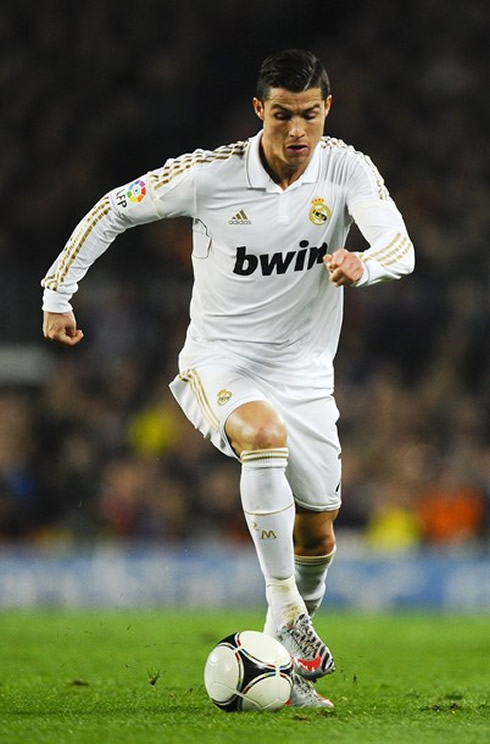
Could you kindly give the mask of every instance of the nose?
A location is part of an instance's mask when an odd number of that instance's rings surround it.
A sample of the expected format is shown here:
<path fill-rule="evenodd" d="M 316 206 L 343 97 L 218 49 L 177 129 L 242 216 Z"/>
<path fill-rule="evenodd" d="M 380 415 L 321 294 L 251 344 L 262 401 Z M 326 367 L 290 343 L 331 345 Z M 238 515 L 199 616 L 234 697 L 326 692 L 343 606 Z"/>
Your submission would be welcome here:
<path fill-rule="evenodd" d="M 302 137 L 305 132 L 304 124 L 301 117 L 292 117 L 290 121 L 289 133 L 292 138 L 298 139 Z"/>

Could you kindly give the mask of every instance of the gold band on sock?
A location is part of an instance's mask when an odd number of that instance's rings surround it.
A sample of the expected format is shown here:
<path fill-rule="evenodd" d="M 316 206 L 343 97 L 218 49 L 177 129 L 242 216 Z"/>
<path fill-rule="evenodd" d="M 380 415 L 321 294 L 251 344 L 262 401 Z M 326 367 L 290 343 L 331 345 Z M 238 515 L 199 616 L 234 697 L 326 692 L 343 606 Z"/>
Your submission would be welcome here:
<path fill-rule="evenodd" d="M 255 450 L 245 450 L 240 453 L 240 459 L 242 463 L 245 463 L 257 461 L 263 461 L 281 459 L 285 460 L 288 456 L 288 450 L 287 446 L 282 448 L 261 449 Z"/>
<path fill-rule="evenodd" d="M 297 565 L 312 566 L 319 566 L 328 565 L 332 560 L 336 552 L 336 548 L 334 548 L 329 554 L 317 556 L 302 556 L 295 554 L 294 556 L 294 560 Z"/>

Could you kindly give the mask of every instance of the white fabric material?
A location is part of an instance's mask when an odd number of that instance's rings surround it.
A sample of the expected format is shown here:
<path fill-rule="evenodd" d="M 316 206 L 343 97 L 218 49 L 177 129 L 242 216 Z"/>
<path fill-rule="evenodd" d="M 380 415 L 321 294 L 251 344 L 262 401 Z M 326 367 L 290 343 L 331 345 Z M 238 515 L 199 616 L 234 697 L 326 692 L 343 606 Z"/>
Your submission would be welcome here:
<path fill-rule="evenodd" d="M 328 570 L 334 558 L 336 550 L 327 555 L 310 557 L 295 556 L 295 579 L 300 593 L 304 600 L 309 614 L 312 618 L 320 606 L 326 591 L 326 582 Z"/>
<path fill-rule="evenodd" d="M 268 608 L 274 629 L 278 629 L 306 611 L 306 607 L 297 588 L 294 576 L 294 559 L 293 534 L 295 511 L 291 489 L 285 475 L 285 469 L 287 462 L 287 450 L 282 448 L 268 450 L 246 451 L 242 452 L 241 497 L 246 521 L 255 546 L 260 566 L 265 579 Z"/>
<path fill-rule="evenodd" d="M 328 570 L 335 556 L 336 548 L 330 554 L 323 556 L 308 557 L 298 556 L 294 556 L 295 570 L 295 584 L 303 600 L 308 613 L 312 618 L 320 606 L 326 591 L 326 582 Z M 277 626 L 274 620 L 270 607 L 269 606 L 267 613 L 263 632 L 274 637 L 277 630 Z"/>
<path fill-rule="evenodd" d="M 225 455 L 236 457 L 225 434 L 226 420 L 237 407 L 252 400 L 264 400 L 270 403 L 286 424 L 289 455 L 286 473 L 296 504 L 312 511 L 331 511 L 341 506 L 341 450 L 336 424 L 339 413 L 334 399 L 328 390 L 322 390 L 314 386 L 318 383 L 316 371 L 306 367 L 295 384 L 285 381 L 281 370 L 271 369 L 268 379 L 258 375 L 261 369 L 233 355 L 215 355 L 212 348 L 207 351 L 207 362 L 194 368 L 188 369 L 177 376 L 169 387 L 191 423 Z"/>
<path fill-rule="evenodd" d="M 401 215 L 387 192 L 379 172 L 367 157 L 333 137 L 322 137 L 304 174 L 284 191 L 275 184 L 262 166 L 259 152 L 261 131 L 254 138 L 210 151 L 199 150 L 167 161 L 164 166 L 106 194 L 81 221 L 42 282 L 45 289 L 43 308 L 56 313 L 71 309 L 70 300 L 91 264 L 104 252 L 118 234 L 131 227 L 164 218 L 179 216 L 193 217 L 193 266 L 195 280 L 190 311 L 191 319 L 184 352 L 191 359 L 200 345 L 236 352 L 268 371 L 270 365 L 281 366 L 287 375 L 298 376 L 304 368 L 316 369 L 321 384 L 333 386 L 333 359 L 337 348 L 343 314 L 343 290 L 330 282 L 321 257 L 344 246 L 354 219 L 371 247 L 361 255 L 366 268 L 358 286 L 400 277 L 413 269 L 415 255 Z"/>
<path fill-rule="evenodd" d="M 277 631 L 284 626 L 292 622 L 299 616 L 306 613 L 307 609 L 298 590 L 293 576 L 286 579 L 280 580 L 270 578 L 266 579 L 266 596 L 268 604 L 268 610 L 267 615 L 270 624 L 268 630 L 263 631 L 274 637 Z"/>
<path fill-rule="evenodd" d="M 240 487 L 241 499 L 246 521 L 255 546 L 262 572 L 266 578 L 279 579 L 286 579 L 294 576 L 294 564 L 293 533 L 295 510 L 291 489 L 285 475 L 287 460 L 285 455 L 270 460 L 265 453 L 264 458 L 242 464 Z"/>

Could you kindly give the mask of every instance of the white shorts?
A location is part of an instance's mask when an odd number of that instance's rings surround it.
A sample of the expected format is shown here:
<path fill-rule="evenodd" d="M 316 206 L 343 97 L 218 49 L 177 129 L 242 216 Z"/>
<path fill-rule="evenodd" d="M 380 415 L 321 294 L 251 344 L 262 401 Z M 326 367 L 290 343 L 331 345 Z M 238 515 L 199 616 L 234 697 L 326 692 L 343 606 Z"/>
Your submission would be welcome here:
<path fill-rule="evenodd" d="M 341 502 L 341 449 L 336 425 L 339 415 L 333 395 L 315 389 L 311 390 L 299 381 L 297 385 L 277 385 L 263 379 L 250 376 L 241 369 L 207 363 L 180 373 L 170 385 L 170 389 L 190 422 L 224 454 L 239 459 L 230 444 L 225 432 L 226 420 L 235 409 L 246 402 L 261 400 L 269 402 L 285 422 L 288 433 L 289 460 L 286 472 L 296 503 L 300 506 L 313 511 L 329 511 L 339 509 Z"/>

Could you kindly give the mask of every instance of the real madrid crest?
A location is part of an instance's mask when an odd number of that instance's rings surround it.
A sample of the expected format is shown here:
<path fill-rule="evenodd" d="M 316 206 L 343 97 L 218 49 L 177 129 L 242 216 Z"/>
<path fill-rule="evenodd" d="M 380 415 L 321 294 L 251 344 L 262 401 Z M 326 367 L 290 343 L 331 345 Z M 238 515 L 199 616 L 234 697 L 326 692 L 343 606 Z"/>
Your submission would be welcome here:
<path fill-rule="evenodd" d="M 231 391 L 225 389 L 221 389 L 217 394 L 217 403 L 220 407 L 226 403 L 231 399 L 232 395 Z"/>
<path fill-rule="evenodd" d="M 309 218 L 313 224 L 318 225 L 325 225 L 330 217 L 331 216 L 331 212 L 330 208 L 326 205 L 322 197 L 315 197 L 312 201 L 312 206 L 309 212 Z"/>

